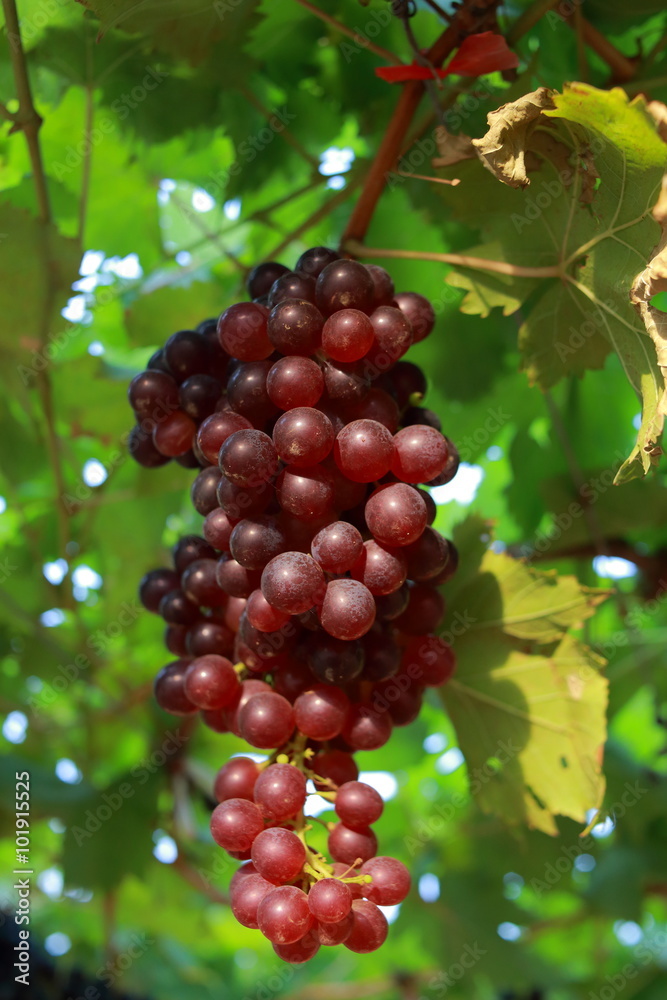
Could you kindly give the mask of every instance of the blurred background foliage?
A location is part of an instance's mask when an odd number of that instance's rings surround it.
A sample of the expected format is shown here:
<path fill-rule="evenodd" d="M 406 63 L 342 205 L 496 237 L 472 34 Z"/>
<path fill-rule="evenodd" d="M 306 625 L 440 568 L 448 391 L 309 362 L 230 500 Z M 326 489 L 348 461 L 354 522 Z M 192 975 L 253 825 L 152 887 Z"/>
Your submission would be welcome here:
<path fill-rule="evenodd" d="M 41 128 L 40 139 L 53 219 L 48 238 L 57 266 L 44 269 L 44 235 L 24 136 L 5 121 L 0 132 L 0 348 L 5 389 L 0 398 L 0 673 L 2 822 L 0 904 L 13 910 L 14 773 L 27 768 L 32 776 L 33 941 L 43 943 L 63 982 L 76 966 L 101 997 L 105 988 L 159 998 L 284 997 L 473 998 L 664 998 L 667 954 L 667 769 L 665 761 L 667 594 L 667 495 L 664 470 L 617 488 L 609 476 L 634 444 L 639 406 L 615 355 L 598 371 L 561 382 L 547 398 L 520 372 L 516 320 L 495 309 L 484 319 L 458 312 L 462 294 L 444 284 L 445 264 L 399 259 L 390 268 L 398 288 L 416 290 L 434 300 L 439 316 L 436 332 L 409 355 L 430 377 L 428 402 L 461 450 L 465 464 L 453 484 L 438 491 L 438 527 L 449 535 L 473 511 L 477 545 L 531 558 L 533 566 L 575 575 L 584 586 L 610 588 L 612 595 L 576 634 L 609 663 L 609 735 L 604 754 L 605 800 L 590 803 L 591 826 L 560 818 L 555 837 L 482 811 L 472 797 L 457 733 L 433 692 L 419 720 L 359 762 L 388 801 L 378 829 L 384 851 L 410 864 L 415 889 L 393 918 L 389 945 L 368 957 L 326 948 L 305 968 L 284 967 L 259 935 L 238 926 L 224 900 L 231 869 L 208 835 L 212 775 L 241 742 L 164 716 L 151 701 L 151 679 L 164 660 L 160 624 L 135 601 L 139 576 L 165 561 L 178 536 L 201 526 L 187 496 L 192 473 L 174 464 L 150 472 L 134 466 L 124 452 L 130 421 L 125 384 L 172 332 L 215 314 L 241 295 L 246 269 L 264 258 L 292 262 L 310 244 L 337 244 L 395 105 L 399 90 L 374 75 L 384 59 L 340 30 L 341 22 L 408 63 L 413 57 L 401 24 L 383 0 L 320 2 L 325 20 L 297 0 L 148 3 L 19 0 L 20 27 Z M 531 4 L 513 0 L 497 10 L 501 31 L 524 25 L 513 43 L 521 62 L 516 74 L 447 79 L 436 95 L 471 136 L 483 135 L 487 113 L 522 93 L 576 79 L 667 100 L 667 14 L 660 0 Z M 474 243 L 476 231 L 452 220 L 450 191 L 426 180 L 395 176 L 378 203 L 366 241 L 371 246 L 455 252 Z M 403 154 L 405 172 L 432 175 L 434 109 L 425 97 Z M 10 31 L 0 48 L 0 92 L 10 115 L 17 111 Z M 412 25 L 420 46 L 430 45 L 443 26 L 431 2 L 419 0 Z M 595 497 L 582 518 L 565 514 L 584 483 Z M 111 815 L 91 837 L 75 832 L 106 802 Z"/>

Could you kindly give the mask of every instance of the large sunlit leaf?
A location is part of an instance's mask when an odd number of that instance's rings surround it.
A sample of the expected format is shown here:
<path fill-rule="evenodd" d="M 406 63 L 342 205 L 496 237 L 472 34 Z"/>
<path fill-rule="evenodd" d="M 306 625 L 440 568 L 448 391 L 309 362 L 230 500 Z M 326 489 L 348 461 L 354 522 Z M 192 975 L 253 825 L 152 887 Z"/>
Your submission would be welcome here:
<path fill-rule="evenodd" d="M 504 263 L 507 274 L 459 269 L 448 280 L 469 291 L 462 308 L 485 315 L 492 306 L 503 305 L 507 313 L 522 308 L 523 321 L 518 335 L 524 366 L 531 380 L 548 389 L 566 374 L 581 374 L 588 368 L 601 367 L 610 349 L 618 354 L 630 383 L 642 401 L 642 420 L 635 447 L 617 474 L 619 482 L 648 470 L 654 461 L 664 419 L 664 384 L 653 343 L 629 302 L 629 291 L 636 274 L 647 262 L 659 238 L 659 228 L 651 216 L 667 161 L 667 150 L 642 99 L 629 100 L 620 88 L 605 92 L 583 84 L 571 84 L 560 95 L 543 88 L 489 114 L 489 133 L 474 142 L 483 162 L 505 185 L 497 190 L 495 210 L 480 218 L 479 205 L 489 197 L 490 175 L 475 163 L 455 166 L 464 181 L 449 198 L 460 201 L 459 214 L 478 224 L 486 242 L 469 253 Z"/>
<path fill-rule="evenodd" d="M 606 592 L 587 590 L 573 577 L 539 572 L 508 556 L 486 552 L 476 573 L 456 595 L 450 611 L 458 663 L 457 675 L 441 691 L 468 766 L 471 789 L 483 809 L 500 814 L 510 823 L 523 823 L 552 834 L 556 832 L 556 816 L 566 816 L 583 823 L 587 810 L 599 806 L 605 788 L 602 770 L 607 684 L 599 673 L 603 661 L 574 637 L 572 630 L 592 615 Z"/>

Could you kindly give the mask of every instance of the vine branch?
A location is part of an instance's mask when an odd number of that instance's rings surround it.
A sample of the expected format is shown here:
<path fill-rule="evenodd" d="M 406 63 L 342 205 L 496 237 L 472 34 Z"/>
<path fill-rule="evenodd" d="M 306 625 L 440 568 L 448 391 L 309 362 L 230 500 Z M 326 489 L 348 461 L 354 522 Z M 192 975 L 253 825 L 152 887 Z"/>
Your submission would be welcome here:
<path fill-rule="evenodd" d="M 401 60 L 393 53 L 381 46 L 377 45 L 365 36 L 361 35 L 353 29 L 349 28 L 331 15 L 322 10 L 308 0 L 294 0 L 300 5 L 342 34 L 352 39 L 356 44 L 373 52 L 381 58 L 395 65 L 402 65 Z"/>
<path fill-rule="evenodd" d="M 1 0 L 3 9 L 14 78 L 16 83 L 19 111 L 11 117 L 16 127 L 24 132 L 29 152 L 41 222 L 47 223 L 51 221 L 50 203 L 38 135 L 43 120 L 34 107 L 28 74 L 26 60 L 21 38 L 17 10 L 15 0 Z"/>
<path fill-rule="evenodd" d="M 291 132 L 285 124 L 284 127 L 276 132 L 291 146 L 314 171 L 319 170 L 319 163 L 317 159 L 310 154 L 296 137 Z M 243 85 L 239 85 L 239 91 L 248 102 L 270 123 L 273 113 L 263 105 L 263 104 L 249 88 Z"/>
<path fill-rule="evenodd" d="M 386 182 L 388 174 L 393 168 L 399 156 L 407 133 L 425 90 L 424 81 L 409 81 L 403 85 L 400 97 L 374 160 L 367 175 L 362 192 L 352 212 L 341 241 L 341 246 L 346 247 L 351 240 L 363 240 Z M 440 66 L 448 55 L 459 45 L 464 37 L 481 29 L 486 16 L 497 4 L 497 0 L 464 0 L 463 4 L 457 11 L 450 24 L 430 48 L 424 58 L 435 67 Z"/>
<path fill-rule="evenodd" d="M 468 268 L 519 277 L 538 278 L 563 277 L 561 269 L 558 265 L 539 267 L 532 267 L 517 265 L 504 261 L 459 254 L 395 249 L 369 248 L 357 240 L 349 239 L 342 244 L 344 250 L 354 256 L 377 258 L 415 259 L 442 262 Z"/>
<path fill-rule="evenodd" d="M 227 896 L 222 893 L 203 878 L 200 874 L 180 852 L 180 847 L 179 852 L 171 867 L 187 882 L 198 891 L 208 897 L 211 901 L 220 905 L 229 905 L 229 900 Z"/>
<path fill-rule="evenodd" d="M 91 175 L 92 161 L 92 149 L 91 136 L 94 118 L 93 77 L 93 56 L 90 36 L 87 30 L 87 22 L 84 22 L 86 26 L 85 48 L 86 72 L 84 133 L 85 141 L 82 168 L 81 192 L 80 196 L 77 235 L 79 242 L 83 244 Z"/>
<path fill-rule="evenodd" d="M 576 30 L 580 31 L 583 42 L 596 52 L 612 71 L 615 82 L 625 83 L 635 76 L 636 64 L 622 53 L 593 25 L 582 16 L 580 8 L 576 7 L 571 15 L 566 16 L 567 23 Z"/>

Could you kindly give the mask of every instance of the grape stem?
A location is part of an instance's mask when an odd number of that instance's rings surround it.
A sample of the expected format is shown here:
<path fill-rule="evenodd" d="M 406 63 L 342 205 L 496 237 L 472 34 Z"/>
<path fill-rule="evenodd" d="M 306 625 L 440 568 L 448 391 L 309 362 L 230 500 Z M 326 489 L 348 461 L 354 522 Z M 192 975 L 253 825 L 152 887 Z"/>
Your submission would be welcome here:
<path fill-rule="evenodd" d="M 395 65 L 402 65 L 401 60 L 392 52 L 374 43 L 368 38 L 361 35 L 315 5 L 307 0 L 294 0 L 300 5 L 339 32 L 352 39 L 356 44 L 373 52 L 381 58 Z"/>
<path fill-rule="evenodd" d="M 305 814 L 301 811 L 295 821 L 294 831 L 302 842 L 304 846 L 306 854 L 306 859 L 304 863 L 304 870 L 317 881 L 323 878 L 330 878 L 334 871 L 324 857 L 318 852 L 310 848 L 306 840 L 306 835 L 311 826 L 306 820 Z"/>
<path fill-rule="evenodd" d="M 368 247 L 356 240 L 348 239 L 343 245 L 343 250 L 356 257 L 385 258 L 416 259 L 442 262 L 464 267 L 519 277 L 536 278 L 563 277 L 563 272 L 558 265 L 539 267 L 529 267 L 513 264 L 505 261 L 458 254 Z"/>
<path fill-rule="evenodd" d="M 17 10 L 15 0 L 1 0 L 5 19 L 6 32 L 10 43 L 9 47 L 19 106 L 18 112 L 12 116 L 15 129 L 22 129 L 26 138 L 41 221 L 47 225 L 51 220 L 51 215 L 48 191 L 38 136 L 42 121 L 34 106 L 27 69 L 27 64 L 21 38 Z"/>
<path fill-rule="evenodd" d="M 21 129 L 25 136 L 32 170 L 40 221 L 43 225 L 41 255 L 44 273 L 45 294 L 41 320 L 40 338 L 42 350 L 47 343 L 55 295 L 51 240 L 50 228 L 52 219 L 48 189 L 38 134 L 43 120 L 34 105 L 20 30 L 15 0 L 2 0 L 2 4 L 19 107 L 17 112 L 12 115 L 13 124 L 12 131 Z M 46 433 L 46 446 L 56 486 L 55 506 L 58 520 L 58 539 L 59 555 L 65 558 L 70 539 L 69 520 L 64 501 L 66 487 L 60 458 L 59 443 L 55 430 L 55 421 L 50 380 L 46 370 L 38 372 L 37 381 L 44 417 Z M 66 606 L 74 611 L 75 603 L 72 596 L 67 594 Z"/>
<path fill-rule="evenodd" d="M 374 160 L 366 177 L 363 189 L 350 217 L 340 244 L 344 249 L 351 240 L 362 240 L 366 234 L 379 199 L 386 184 L 388 175 L 395 166 L 407 133 L 425 90 L 424 81 L 408 81 L 403 85 L 400 97 Z M 436 68 L 455 50 L 465 36 L 483 30 L 484 21 L 497 5 L 497 0 L 466 0 L 457 10 L 450 24 L 426 53 L 425 59 Z"/>

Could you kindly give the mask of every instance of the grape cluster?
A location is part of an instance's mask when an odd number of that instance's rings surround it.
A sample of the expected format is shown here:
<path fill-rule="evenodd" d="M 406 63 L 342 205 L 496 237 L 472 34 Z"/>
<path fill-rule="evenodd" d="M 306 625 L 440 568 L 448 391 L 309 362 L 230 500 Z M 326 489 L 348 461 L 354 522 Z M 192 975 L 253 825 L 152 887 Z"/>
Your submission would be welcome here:
<path fill-rule="evenodd" d="M 138 422 L 130 437 L 130 452 L 141 465 L 155 467 L 171 459 L 200 470 L 190 491 L 195 509 L 204 517 L 202 534 L 183 537 L 173 550 L 173 567 L 150 571 L 139 585 L 142 604 L 165 619 L 167 649 L 176 657 L 157 674 L 154 696 L 164 710 L 182 716 L 197 713 L 214 732 L 231 732 L 272 756 L 263 764 L 235 756 L 217 774 L 211 829 L 215 842 L 243 863 L 233 877 L 229 894 L 234 915 L 246 927 L 259 928 L 286 962 L 306 962 L 323 945 L 341 944 L 360 954 L 377 949 L 385 940 L 388 924 L 380 907 L 402 902 L 411 886 L 408 870 L 397 860 L 379 855 L 372 825 L 382 813 L 382 799 L 372 787 L 359 781 L 353 751 L 383 747 L 393 730 L 416 719 L 425 689 L 446 683 L 456 666 L 452 648 L 435 634 L 445 611 L 439 586 L 452 576 L 459 561 L 454 546 L 431 527 L 437 510 L 429 493 L 417 484 L 442 485 L 457 473 L 458 455 L 433 412 L 420 406 L 427 384 L 421 369 L 402 358 L 409 347 L 431 333 L 435 318 L 430 302 L 416 293 L 397 293 L 385 269 L 344 259 L 328 248 L 314 247 L 301 255 L 293 271 L 274 261 L 258 265 L 248 276 L 249 302 L 238 302 L 194 330 L 175 333 L 129 386 L 129 398 Z M 338 821 L 327 825 L 327 856 L 314 848 L 304 809 L 309 787 L 331 800 Z"/>

